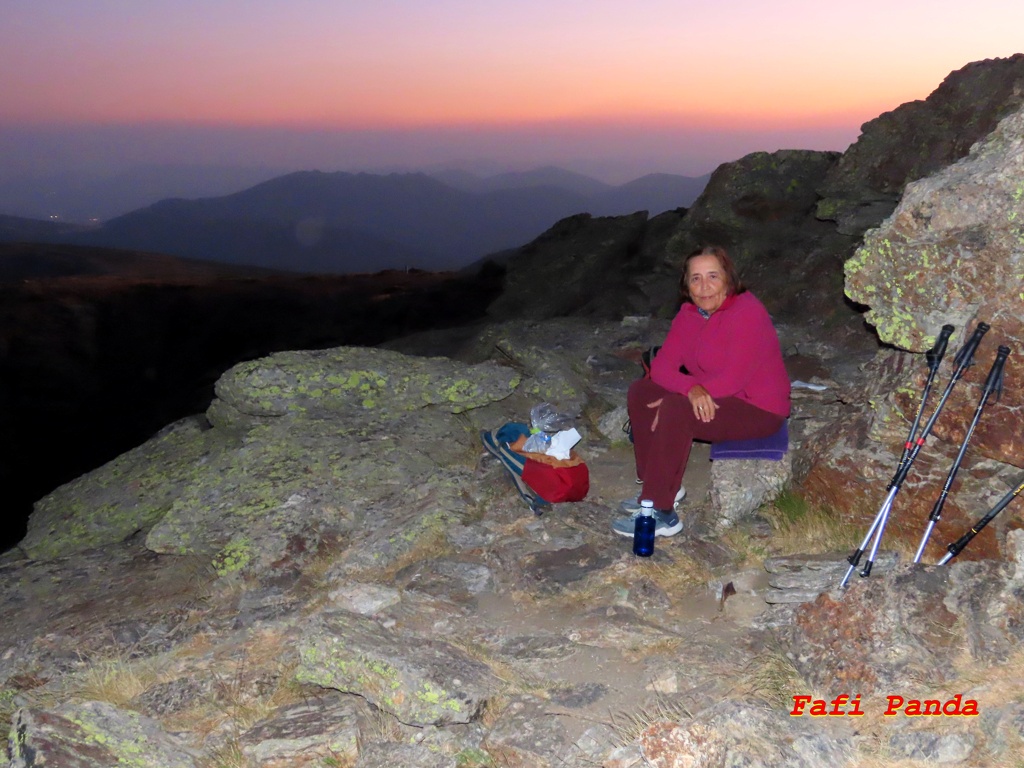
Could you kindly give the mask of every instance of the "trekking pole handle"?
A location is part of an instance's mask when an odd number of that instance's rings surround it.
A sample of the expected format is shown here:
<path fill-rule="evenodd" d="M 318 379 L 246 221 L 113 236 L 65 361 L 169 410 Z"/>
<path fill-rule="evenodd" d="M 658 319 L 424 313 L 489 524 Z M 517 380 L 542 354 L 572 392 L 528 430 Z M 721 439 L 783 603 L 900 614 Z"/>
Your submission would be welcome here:
<path fill-rule="evenodd" d="M 926 360 L 929 367 L 932 371 L 937 370 L 945 354 L 949 338 L 955 330 L 954 326 L 950 324 L 945 324 L 942 328 L 934 343 L 933 347 L 926 352 Z"/>
<path fill-rule="evenodd" d="M 979 322 L 973 334 L 955 356 L 954 362 L 958 366 L 954 376 L 959 377 L 963 370 L 973 364 L 973 357 L 985 333 L 990 329 L 989 325 L 983 322 Z"/>
<path fill-rule="evenodd" d="M 998 347 L 996 358 L 989 373 L 984 386 L 983 395 L 983 399 L 995 391 L 997 396 L 997 400 L 1001 398 L 1004 374 L 1004 369 L 1007 358 L 1011 351 L 1009 347 L 1002 345 Z"/>

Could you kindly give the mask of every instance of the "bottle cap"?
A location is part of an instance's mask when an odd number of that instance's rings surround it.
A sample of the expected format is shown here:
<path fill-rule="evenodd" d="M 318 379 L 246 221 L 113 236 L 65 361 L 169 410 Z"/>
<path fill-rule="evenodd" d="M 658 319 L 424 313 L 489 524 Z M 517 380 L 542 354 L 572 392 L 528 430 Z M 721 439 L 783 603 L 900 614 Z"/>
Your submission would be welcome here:
<path fill-rule="evenodd" d="M 645 499 L 640 501 L 641 509 L 641 514 L 648 515 L 653 515 L 654 509 L 654 504 L 653 500 Z"/>

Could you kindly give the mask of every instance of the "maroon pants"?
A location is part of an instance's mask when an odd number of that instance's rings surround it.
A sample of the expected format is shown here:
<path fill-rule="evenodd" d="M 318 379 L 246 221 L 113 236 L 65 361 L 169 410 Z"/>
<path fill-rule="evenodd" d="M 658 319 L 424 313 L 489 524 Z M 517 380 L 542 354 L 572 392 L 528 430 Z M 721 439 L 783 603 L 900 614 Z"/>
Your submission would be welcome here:
<path fill-rule="evenodd" d="M 715 418 L 709 424 L 699 421 L 687 396 L 666 390 L 646 377 L 631 384 L 628 395 L 628 410 L 633 436 L 637 476 L 643 483 L 641 498 L 651 499 L 657 509 L 671 509 L 675 495 L 680 487 L 694 439 L 710 442 L 767 437 L 780 429 L 785 419 L 781 416 L 761 409 L 737 398 L 716 399 L 717 409 Z M 647 404 L 662 399 L 660 408 L 649 408 Z M 651 430 L 656 414 L 659 419 L 656 428 Z"/>

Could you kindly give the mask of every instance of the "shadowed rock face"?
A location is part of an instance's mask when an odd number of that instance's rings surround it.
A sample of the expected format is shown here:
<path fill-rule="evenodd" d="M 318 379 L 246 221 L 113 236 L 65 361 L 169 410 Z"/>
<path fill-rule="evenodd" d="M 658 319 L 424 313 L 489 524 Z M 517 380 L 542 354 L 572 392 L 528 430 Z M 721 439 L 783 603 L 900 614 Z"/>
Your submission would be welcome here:
<path fill-rule="evenodd" d="M 587 315 L 604 318 L 616 318 L 647 307 L 641 293 L 627 285 L 627 279 L 651 268 L 651 249 L 645 249 L 648 226 L 646 211 L 629 216 L 594 218 L 585 213 L 563 220 L 532 242 L 509 255 L 504 292 L 488 309 L 488 315 L 495 320 L 518 318 L 541 319 L 571 315 Z"/>
<path fill-rule="evenodd" d="M 743 278 L 777 319 L 824 320 L 838 313 L 848 318 L 852 313 L 836 298 L 841 282 L 841 258 L 853 249 L 853 241 L 836 234 L 833 224 L 816 220 L 814 213 L 818 198 L 816 188 L 839 158 L 838 152 L 784 150 L 773 153 L 758 152 L 717 168 L 704 192 L 683 219 L 669 243 L 667 258 L 677 274 L 683 258 L 700 246 L 711 243 L 725 246 Z"/>
<path fill-rule="evenodd" d="M 906 184 L 929 175 L 965 156 L 973 144 L 991 132 L 1000 120 L 1017 109 L 1024 101 L 1024 53 L 1012 57 L 974 62 L 950 74 L 927 99 L 909 102 L 866 123 L 858 140 L 845 152 L 820 186 L 822 200 L 818 206 L 819 217 L 837 222 L 840 232 L 859 236 L 868 228 L 879 224 L 893 210 Z"/>

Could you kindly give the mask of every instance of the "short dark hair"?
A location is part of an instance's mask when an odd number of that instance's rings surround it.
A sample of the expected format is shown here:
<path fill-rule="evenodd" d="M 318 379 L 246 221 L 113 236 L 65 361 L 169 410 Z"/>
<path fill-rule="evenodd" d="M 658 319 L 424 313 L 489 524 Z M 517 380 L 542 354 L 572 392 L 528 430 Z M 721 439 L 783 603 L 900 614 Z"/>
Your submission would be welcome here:
<path fill-rule="evenodd" d="M 729 256 L 725 248 L 717 245 L 706 245 L 697 249 L 686 257 L 682 265 L 682 273 L 680 279 L 680 289 L 682 301 L 692 303 L 687 277 L 689 263 L 694 257 L 710 255 L 715 257 L 721 266 L 727 283 L 726 292 L 727 296 L 743 293 L 747 290 L 740 278 L 733 262 Z"/>

